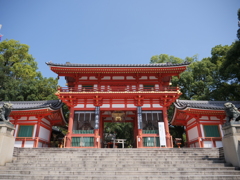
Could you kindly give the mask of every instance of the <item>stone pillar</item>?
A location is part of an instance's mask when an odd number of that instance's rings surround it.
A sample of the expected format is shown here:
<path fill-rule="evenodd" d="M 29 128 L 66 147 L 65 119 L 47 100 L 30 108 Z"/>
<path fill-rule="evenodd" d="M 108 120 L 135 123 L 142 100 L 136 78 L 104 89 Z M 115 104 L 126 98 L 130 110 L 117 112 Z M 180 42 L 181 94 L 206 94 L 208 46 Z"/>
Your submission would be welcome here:
<path fill-rule="evenodd" d="M 5 165 L 5 163 L 10 162 L 12 161 L 15 139 L 13 135 L 13 133 L 15 129 L 13 125 L 9 123 L 1 122 L 0 123 L 0 165 Z"/>
<path fill-rule="evenodd" d="M 225 159 L 227 163 L 231 163 L 232 165 L 236 167 L 240 167 L 240 122 L 232 122 L 222 125 L 222 129 L 224 134 L 223 140 L 222 140 L 224 152 Z"/>

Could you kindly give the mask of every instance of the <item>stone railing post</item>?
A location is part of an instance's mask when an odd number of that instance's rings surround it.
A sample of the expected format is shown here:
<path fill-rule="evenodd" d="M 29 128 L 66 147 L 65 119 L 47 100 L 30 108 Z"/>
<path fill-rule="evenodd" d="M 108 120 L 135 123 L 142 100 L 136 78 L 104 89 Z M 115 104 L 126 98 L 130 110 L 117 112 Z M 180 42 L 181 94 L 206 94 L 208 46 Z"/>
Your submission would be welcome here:
<path fill-rule="evenodd" d="M 231 122 L 223 125 L 222 124 L 222 128 L 224 135 L 224 136 L 222 140 L 225 159 L 227 163 L 231 163 L 232 165 L 236 167 L 240 167 L 240 122 Z"/>
<path fill-rule="evenodd" d="M 4 165 L 8 162 L 12 162 L 13 154 L 15 139 L 13 135 L 13 133 L 15 129 L 10 123 L 0 122 L 0 166 L 3 165 Z"/>

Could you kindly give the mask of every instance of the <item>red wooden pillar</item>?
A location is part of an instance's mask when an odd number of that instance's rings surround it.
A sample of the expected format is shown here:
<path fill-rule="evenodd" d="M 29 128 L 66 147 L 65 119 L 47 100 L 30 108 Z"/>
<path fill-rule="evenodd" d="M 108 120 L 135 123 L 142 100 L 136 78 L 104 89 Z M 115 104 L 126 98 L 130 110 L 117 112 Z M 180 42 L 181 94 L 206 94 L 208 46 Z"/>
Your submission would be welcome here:
<path fill-rule="evenodd" d="M 72 105 L 70 108 L 69 122 L 68 127 L 68 134 L 66 136 L 66 147 L 71 147 L 71 141 L 72 137 L 71 139 L 72 135 L 73 124 L 74 116 L 74 108 Z"/>
<path fill-rule="evenodd" d="M 142 133 L 142 129 L 138 129 L 137 143 L 137 148 L 139 148 L 143 147 L 143 142 Z"/>
<path fill-rule="evenodd" d="M 200 140 L 199 138 L 199 142 L 197 143 L 199 143 L 199 147 L 202 148 L 203 146 L 203 144 L 202 137 L 203 137 L 200 125 L 199 118 L 200 117 L 196 117 L 196 122 L 199 136 L 197 136 L 201 138 Z"/>
<path fill-rule="evenodd" d="M 38 146 L 39 133 L 40 129 L 41 119 L 44 117 L 40 116 L 37 116 L 38 121 L 36 129 L 35 137 L 36 141 L 34 145 L 35 148 L 39 147 Z"/>
<path fill-rule="evenodd" d="M 95 120 L 94 135 L 94 147 L 96 148 L 100 148 L 101 142 L 99 134 L 101 126 L 101 121 L 100 121 L 101 119 L 100 106 L 96 106 L 95 109 Z M 101 104 L 96 104 L 99 105 Z"/>
<path fill-rule="evenodd" d="M 100 148 L 100 142 L 99 129 L 95 129 L 94 132 L 94 147 L 96 148 Z"/>
<path fill-rule="evenodd" d="M 166 143 L 167 147 L 172 147 L 171 137 L 169 131 L 168 120 L 167 113 L 167 109 L 164 105 L 163 110 L 163 117 L 165 129 L 166 139 Z"/>
<path fill-rule="evenodd" d="M 137 130 L 138 128 L 137 133 L 137 148 L 139 148 L 143 147 L 143 143 L 142 130 L 142 106 L 138 106 L 137 109 Z"/>

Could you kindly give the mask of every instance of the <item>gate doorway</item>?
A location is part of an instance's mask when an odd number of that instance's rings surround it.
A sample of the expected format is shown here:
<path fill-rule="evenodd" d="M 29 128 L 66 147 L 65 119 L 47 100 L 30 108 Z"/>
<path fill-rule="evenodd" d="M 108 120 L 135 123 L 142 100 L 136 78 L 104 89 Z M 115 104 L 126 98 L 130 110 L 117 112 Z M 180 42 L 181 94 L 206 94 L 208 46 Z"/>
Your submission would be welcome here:
<path fill-rule="evenodd" d="M 99 134 L 101 137 L 101 147 L 104 148 L 125 148 L 136 147 L 136 139 L 138 130 L 137 123 L 137 115 L 136 111 L 126 110 L 108 110 L 104 111 L 101 111 L 100 116 L 100 121 Z M 124 145 L 123 143 L 122 141 L 124 141 Z M 114 145 L 115 142 L 115 147 Z"/>
<path fill-rule="evenodd" d="M 130 148 L 134 147 L 134 126 L 132 122 L 104 122 L 103 140 L 102 148 Z"/>

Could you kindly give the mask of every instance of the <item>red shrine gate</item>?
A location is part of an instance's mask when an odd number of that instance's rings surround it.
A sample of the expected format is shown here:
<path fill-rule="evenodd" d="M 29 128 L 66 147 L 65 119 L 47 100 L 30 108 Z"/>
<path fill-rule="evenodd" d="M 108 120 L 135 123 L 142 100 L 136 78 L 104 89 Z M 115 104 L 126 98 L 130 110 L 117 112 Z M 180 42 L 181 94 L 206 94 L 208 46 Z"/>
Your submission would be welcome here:
<path fill-rule="evenodd" d="M 99 148 L 103 147 L 104 122 L 117 122 L 121 121 L 133 123 L 135 147 L 139 148 L 144 147 L 160 147 L 159 141 L 158 122 L 164 122 L 166 141 L 166 147 L 172 147 L 172 140 L 169 131 L 167 113 L 168 108 L 181 94 L 179 87 L 170 87 L 172 76 L 177 76 L 184 71 L 189 63 L 176 64 L 166 63 L 159 64 L 123 65 L 110 65 L 72 64 L 68 63 L 64 64 L 55 64 L 50 62 L 46 64 L 49 65 L 52 71 L 58 74 L 58 76 L 65 76 L 68 87 L 61 87 L 56 94 L 70 109 L 69 124 L 65 147 L 83 148 Z"/>

